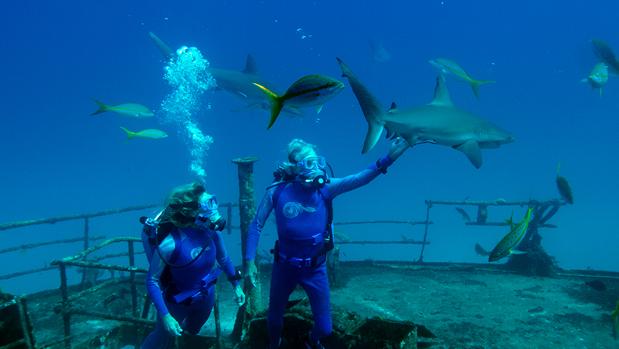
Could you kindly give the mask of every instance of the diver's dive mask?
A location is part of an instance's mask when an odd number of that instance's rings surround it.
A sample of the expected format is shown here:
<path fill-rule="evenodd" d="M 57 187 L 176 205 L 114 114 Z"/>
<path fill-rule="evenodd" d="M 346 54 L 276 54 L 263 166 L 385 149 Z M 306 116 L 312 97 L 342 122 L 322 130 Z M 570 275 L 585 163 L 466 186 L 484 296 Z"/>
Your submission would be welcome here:
<path fill-rule="evenodd" d="M 207 223 L 209 229 L 213 230 L 220 231 L 224 229 L 226 224 L 226 220 L 222 217 L 218 210 L 218 204 L 216 196 L 209 194 L 205 192 L 200 198 L 200 211 L 196 219 L 198 221 L 202 222 Z"/>
<path fill-rule="evenodd" d="M 310 184 L 314 187 L 320 188 L 329 182 L 327 174 L 326 169 L 327 164 L 325 158 L 321 156 L 309 156 L 296 163 L 299 173 L 298 175 L 301 181 L 305 183 Z"/>

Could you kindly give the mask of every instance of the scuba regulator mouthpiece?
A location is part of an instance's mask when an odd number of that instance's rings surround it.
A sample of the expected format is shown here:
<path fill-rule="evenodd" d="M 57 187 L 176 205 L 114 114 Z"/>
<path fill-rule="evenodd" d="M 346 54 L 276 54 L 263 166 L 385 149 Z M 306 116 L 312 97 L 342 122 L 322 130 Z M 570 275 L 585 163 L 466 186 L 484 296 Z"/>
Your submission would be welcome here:
<path fill-rule="evenodd" d="M 325 186 L 329 181 L 328 177 L 326 175 L 320 174 L 322 175 L 318 175 L 311 177 L 306 177 L 303 181 L 317 188 L 321 188 Z"/>

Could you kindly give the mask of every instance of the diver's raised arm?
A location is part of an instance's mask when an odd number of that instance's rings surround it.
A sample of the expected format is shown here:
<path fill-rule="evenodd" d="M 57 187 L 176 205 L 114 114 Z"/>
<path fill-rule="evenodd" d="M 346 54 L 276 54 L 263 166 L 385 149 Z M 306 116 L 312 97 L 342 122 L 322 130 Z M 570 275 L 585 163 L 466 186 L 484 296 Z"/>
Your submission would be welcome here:
<path fill-rule="evenodd" d="M 401 138 L 397 138 L 392 144 L 388 154 L 378 160 L 367 168 L 357 173 L 341 178 L 334 178 L 326 186 L 329 197 L 333 198 L 341 194 L 358 188 L 370 182 L 382 173 L 386 173 L 388 167 L 392 165 L 409 147 L 408 143 Z"/>
<path fill-rule="evenodd" d="M 269 215 L 273 209 L 273 194 L 277 186 L 275 186 L 268 189 L 262 199 L 255 216 L 250 225 L 247 237 L 245 253 L 244 259 L 253 261 L 255 257 L 260 235 Z"/>

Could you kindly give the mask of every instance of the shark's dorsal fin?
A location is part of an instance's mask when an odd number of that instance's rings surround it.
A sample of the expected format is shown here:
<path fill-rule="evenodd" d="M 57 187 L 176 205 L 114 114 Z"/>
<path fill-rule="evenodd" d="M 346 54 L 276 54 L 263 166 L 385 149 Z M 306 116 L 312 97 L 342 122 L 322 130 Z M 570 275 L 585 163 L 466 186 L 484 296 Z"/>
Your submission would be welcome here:
<path fill-rule="evenodd" d="M 245 68 L 244 68 L 242 72 L 246 74 L 257 74 L 258 72 L 257 66 L 255 60 L 251 54 L 248 54 L 246 60 Z"/>
<path fill-rule="evenodd" d="M 388 112 L 392 112 L 396 110 L 397 110 L 397 106 L 395 102 L 392 102 L 388 111 Z"/>
<path fill-rule="evenodd" d="M 437 106 L 447 106 L 451 107 L 453 104 L 450 98 L 443 74 L 439 74 L 436 79 L 436 83 L 434 91 L 434 95 L 433 99 L 430 103 L 430 105 Z"/>

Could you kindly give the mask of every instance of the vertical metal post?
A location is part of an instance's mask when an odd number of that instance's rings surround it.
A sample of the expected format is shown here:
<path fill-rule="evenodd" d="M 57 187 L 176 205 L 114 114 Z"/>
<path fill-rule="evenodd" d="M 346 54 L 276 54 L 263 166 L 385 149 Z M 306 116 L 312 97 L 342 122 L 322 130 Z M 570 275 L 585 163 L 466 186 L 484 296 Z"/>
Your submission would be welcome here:
<path fill-rule="evenodd" d="M 242 255 L 244 270 L 247 270 L 247 261 L 245 260 L 246 244 L 249 229 L 251 222 L 255 216 L 256 208 L 254 197 L 254 185 L 253 164 L 258 160 L 256 157 L 234 158 L 233 163 L 237 164 L 238 169 L 239 191 L 239 207 Z M 237 313 L 235 324 L 231 335 L 239 340 L 248 323 L 246 320 L 255 314 L 262 308 L 260 303 L 260 286 L 259 282 L 254 288 L 250 283 L 247 277 L 245 278 L 244 287 L 244 291 L 247 296 L 245 304 L 241 307 Z"/>
<path fill-rule="evenodd" d="M 35 343 L 34 339 L 32 335 L 32 327 L 27 310 L 25 297 L 18 297 L 16 300 L 17 305 L 19 314 L 20 322 L 21 327 L 23 332 L 23 339 L 25 343 L 25 347 L 28 349 L 35 349 Z"/>
<path fill-rule="evenodd" d="M 426 244 L 427 244 L 427 238 L 430 222 L 429 218 L 430 214 L 430 210 L 432 206 L 432 202 L 427 200 L 426 201 L 426 216 L 424 224 L 424 233 L 423 242 L 420 254 L 418 259 L 415 263 L 423 263 L 423 256 Z"/>
<path fill-rule="evenodd" d="M 85 216 L 84 221 L 84 226 L 83 235 L 84 239 L 83 246 L 84 250 L 88 249 L 89 247 L 89 218 Z M 86 268 L 82 268 L 82 277 L 81 284 L 84 285 L 87 280 L 87 276 L 88 276 L 90 271 Z"/>
<path fill-rule="evenodd" d="M 66 349 L 71 349 L 71 341 L 70 337 L 71 333 L 70 324 L 70 306 L 68 296 L 67 283 L 66 266 L 63 261 L 59 261 L 59 267 L 61 283 L 60 288 L 62 300 L 62 314 L 64 329 L 64 333 L 65 339 L 64 341 Z"/>
<path fill-rule="evenodd" d="M 90 218 L 86 217 L 84 219 L 84 250 L 88 249 L 89 247 L 89 219 Z"/>
<path fill-rule="evenodd" d="M 138 317 L 137 294 L 137 288 L 135 282 L 135 271 L 131 271 L 130 276 L 132 309 L 132 313 L 134 317 Z M 128 250 L 129 264 L 131 268 L 135 267 L 134 241 L 128 241 Z"/>
<path fill-rule="evenodd" d="M 232 226 L 231 221 L 233 212 L 232 214 L 232 211 L 233 207 L 232 203 L 229 203 L 227 206 L 227 215 L 226 220 L 227 218 L 227 223 L 226 227 L 228 235 L 230 235 L 232 232 Z"/>
<path fill-rule="evenodd" d="M 219 302 L 219 293 L 217 283 L 214 290 L 215 294 L 214 304 L 214 308 L 213 310 L 214 314 L 216 337 L 216 349 L 220 349 L 222 348 L 221 335 L 221 325 L 220 321 Z"/>

